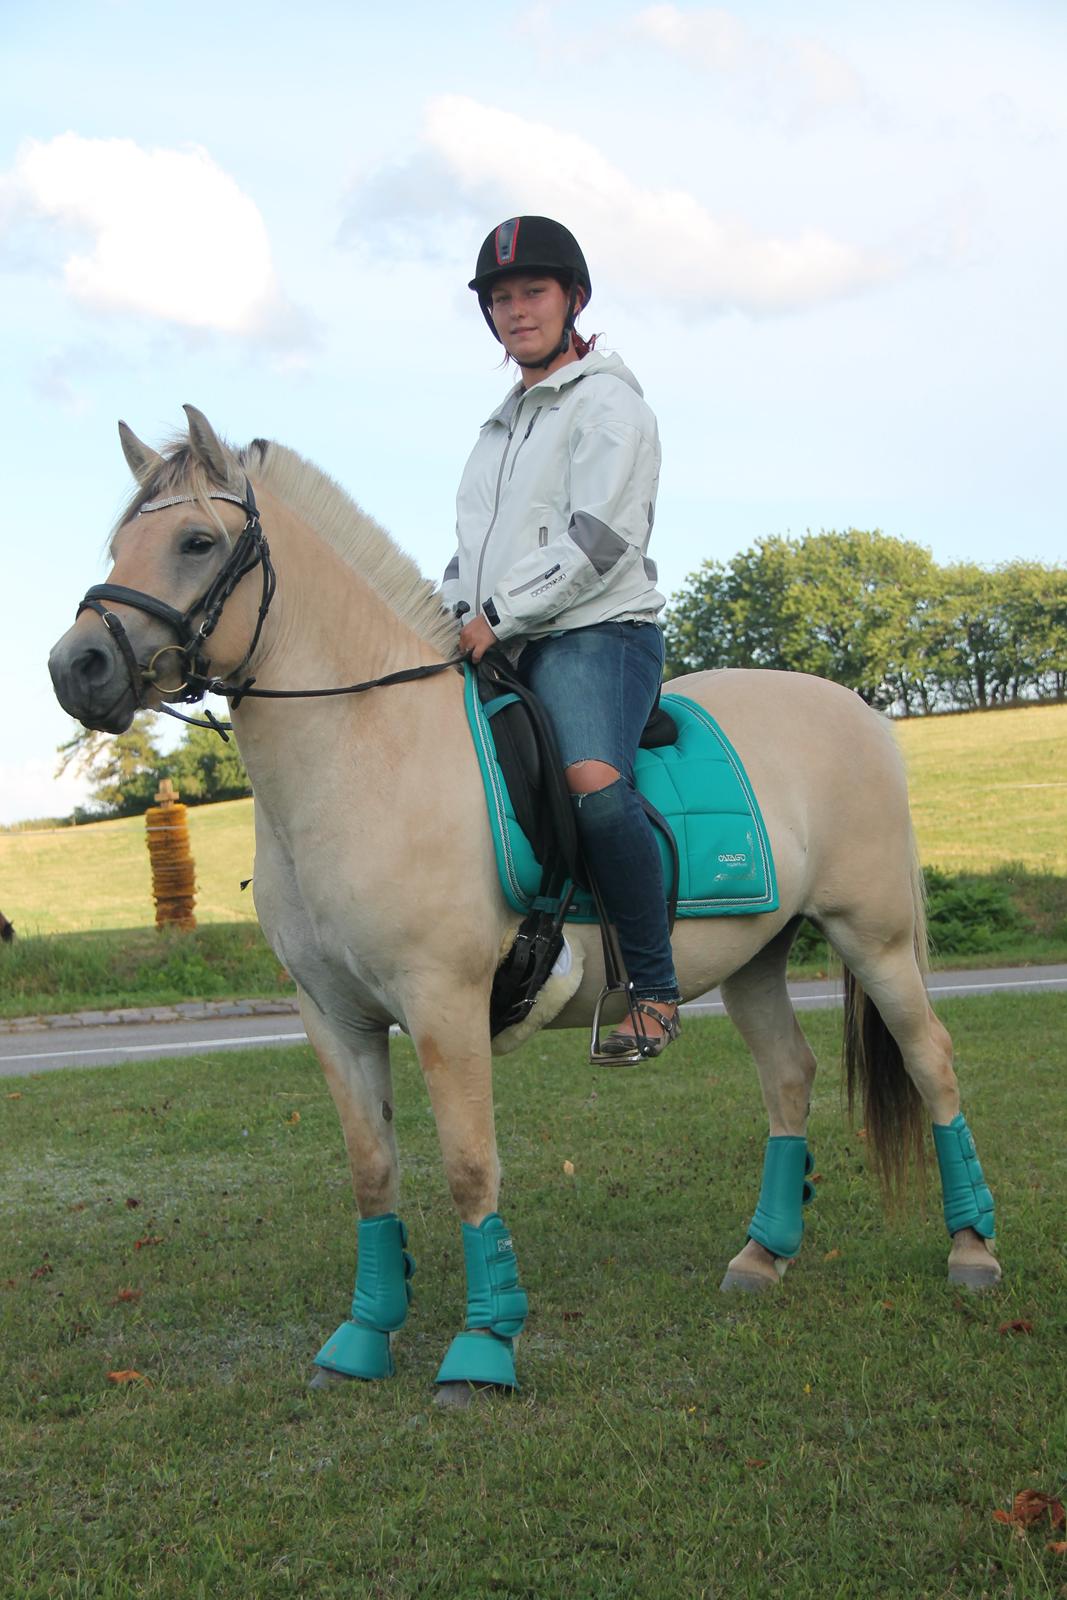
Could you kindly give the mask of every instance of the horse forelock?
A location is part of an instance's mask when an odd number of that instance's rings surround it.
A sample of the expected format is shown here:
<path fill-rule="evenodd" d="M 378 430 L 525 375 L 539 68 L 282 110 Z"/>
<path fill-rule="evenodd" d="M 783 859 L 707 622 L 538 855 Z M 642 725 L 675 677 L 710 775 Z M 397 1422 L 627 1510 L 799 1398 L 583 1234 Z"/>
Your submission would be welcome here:
<path fill-rule="evenodd" d="M 203 512 L 220 530 L 224 525 L 209 494 L 222 488 L 233 493 L 243 490 L 244 474 L 242 454 L 224 445 L 228 463 L 232 463 L 232 471 L 226 483 L 220 483 L 205 470 L 194 454 L 187 435 L 181 434 L 165 442 L 161 449 L 159 466 L 145 483 L 139 484 L 119 515 L 110 535 L 112 543 L 119 530 L 139 513 L 143 507 L 158 499 L 177 494 L 189 494 Z"/>

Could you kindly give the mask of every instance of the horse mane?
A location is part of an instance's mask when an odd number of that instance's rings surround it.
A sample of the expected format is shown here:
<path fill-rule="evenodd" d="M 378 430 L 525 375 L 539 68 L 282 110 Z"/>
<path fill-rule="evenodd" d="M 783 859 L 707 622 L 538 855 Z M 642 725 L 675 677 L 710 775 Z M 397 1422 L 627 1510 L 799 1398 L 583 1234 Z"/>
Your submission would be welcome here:
<path fill-rule="evenodd" d="M 455 619 L 444 610 L 439 591 L 377 521 L 363 511 L 335 480 L 295 451 L 273 441 L 257 439 L 241 450 L 223 446 L 234 467 L 224 489 L 242 493 L 246 472 L 303 518 L 417 635 L 446 656 L 455 653 L 458 629 Z M 151 501 L 178 493 L 191 494 L 214 523 L 220 522 L 209 492 L 220 487 L 197 460 L 186 436 L 180 435 L 163 445 L 161 464 L 145 484 L 139 485 L 115 524 L 115 532 Z"/>

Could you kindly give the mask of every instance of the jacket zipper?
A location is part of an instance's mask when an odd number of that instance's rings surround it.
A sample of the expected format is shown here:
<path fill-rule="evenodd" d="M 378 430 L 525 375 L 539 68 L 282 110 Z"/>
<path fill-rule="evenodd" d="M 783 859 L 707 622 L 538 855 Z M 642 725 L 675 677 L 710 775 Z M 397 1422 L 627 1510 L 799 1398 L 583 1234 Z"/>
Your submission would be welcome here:
<path fill-rule="evenodd" d="M 476 577 L 474 615 L 481 613 L 481 582 L 487 545 L 499 513 L 500 495 L 504 471 L 519 414 L 523 401 L 520 399 L 511 425 L 508 430 L 506 443 L 502 455 L 496 484 L 493 513 L 480 549 Z"/>
<path fill-rule="evenodd" d="M 533 588 L 537 585 L 553 576 L 561 570 L 561 564 L 558 563 L 545 572 L 534 577 L 508 593 L 509 598 L 517 596 Z"/>

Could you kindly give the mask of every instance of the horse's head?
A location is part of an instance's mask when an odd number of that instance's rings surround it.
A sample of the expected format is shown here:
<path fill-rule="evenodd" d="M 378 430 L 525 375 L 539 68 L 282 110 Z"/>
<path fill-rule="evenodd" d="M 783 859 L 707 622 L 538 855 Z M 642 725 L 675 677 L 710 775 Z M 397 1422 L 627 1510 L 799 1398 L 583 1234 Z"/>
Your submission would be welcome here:
<path fill-rule="evenodd" d="M 63 707 L 87 727 L 114 733 L 125 731 L 138 707 L 156 708 L 163 700 L 200 698 L 209 676 L 229 674 L 245 664 L 262 615 L 268 595 L 269 561 L 245 469 L 196 408 L 187 405 L 188 434 L 161 455 L 142 443 L 124 423 L 118 423 L 123 452 L 138 485 L 110 543 L 114 564 L 106 582 L 87 591 L 74 624 L 54 648 L 48 661 L 56 694 Z M 241 580 L 257 566 L 263 567 L 262 600 L 259 584 L 241 585 Z"/>

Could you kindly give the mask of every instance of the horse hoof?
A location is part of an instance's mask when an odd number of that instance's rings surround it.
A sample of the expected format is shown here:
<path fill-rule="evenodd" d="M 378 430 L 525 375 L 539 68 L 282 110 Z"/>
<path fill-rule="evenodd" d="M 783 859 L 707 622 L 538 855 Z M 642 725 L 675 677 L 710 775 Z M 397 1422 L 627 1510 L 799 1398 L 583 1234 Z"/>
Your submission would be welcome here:
<path fill-rule="evenodd" d="M 488 1394 L 512 1394 L 511 1389 L 501 1385 L 463 1381 L 440 1383 L 436 1388 L 434 1403 L 437 1408 L 448 1410 L 464 1410 L 469 1408 L 473 1402 Z"/>
<path fill-rule="evenodd" d="M 779 1275 L 768 1277 L 755 1273 L 728 1268 L 719 1286 L 720 1292 L 760 1293 L 777 1286 L 781 1280 Z"/>
<path fill-rule="evenodd" d="M 998 1285 L 1002 1276 L 1000 1266 L 992 1256 L 986 1262 L 971 1262 L 949 1263 L 948 1280 L 950 1284 L 976 1291 L 991 1289 Z"/>
<path fill-rule="evenodd" d="M 319 1390 L 328 1388 L 334 1385 L 345 1384 L 358 1381 L 355 1377 L 322 1367 L 316 1367 L 312 1376 L 309 1380 L 307 1386 L 310 1390 Z"/>

